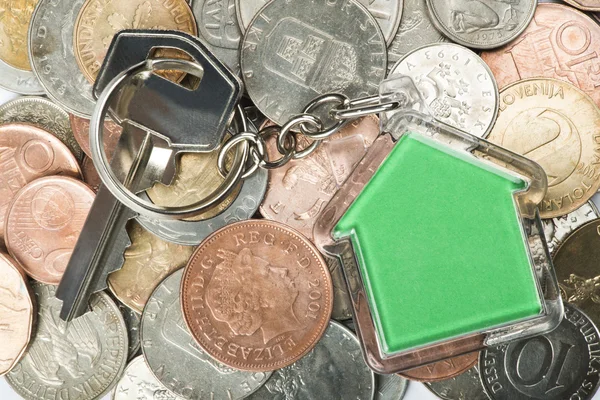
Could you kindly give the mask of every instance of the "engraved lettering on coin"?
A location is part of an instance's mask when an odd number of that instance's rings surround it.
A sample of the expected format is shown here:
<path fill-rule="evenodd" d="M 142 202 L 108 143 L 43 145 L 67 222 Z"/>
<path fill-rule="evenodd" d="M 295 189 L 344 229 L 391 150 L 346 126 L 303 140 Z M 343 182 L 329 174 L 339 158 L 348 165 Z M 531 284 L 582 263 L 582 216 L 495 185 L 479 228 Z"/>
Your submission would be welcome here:
<path fill-rule="evenodd" d="M 2 0 L 0 3 L 0 58 L 5 62 L 11 66 L 22 70 L 31 71 L 27 50 L 27 33 L 30 19 L 35 7 L 37 0 Z"/>
<path fill-rule="evenodd" d="M 339 2 L 315 1 L 307 8 L 305 2 L 297 0 L 274 0 L 264 7 L 253 21 L 242 41 L 241 59 L 242 73 L 250 97 L 263 114 L 278 124 L 282 124 L 293 115 L 300 113 L 307 103 L 319 95 L 331 92 L 340 92 L 352 98 L 378 93 L 379 84 L 385 75 L 387 65 L 386 44 L 374 18 L 361 4 L 354 0 Z"/>
<path fill-rule="evenodd" d="M 516 40 L 497 50 L 482 53 L 482 57 L 492 70 L 500 88 L 520 80 L 541 77 L 553 78 L 571 83 L 593 98 L 597 105 L 600 105 L 600 50 L 600 26 L 587 15 L 563 4 L 540 4 L 530 25 Z"/>
<path fill-rule="evenodd" d="M 453 41 L 472 48 L 488 49 L 498 47 L 510 42 L 514 39 L 527 27 L 533 16 L 537 4 L 537 0 L 427 0 L 430 16 L 436 27 Z"/>
<path fill-rule="evenodd" d="M 266 399 L 321 399 L 334 400 L 357 399 L 372 399 L 374 395 L 375 379 L 373 372 L 368 368 L 364 361 L 358 340 L 354 334 L 338 322 L 331 321 L 321 340 L 308 354 L 291 365 L 276 371 L 261 389 L 247 398 L 251 400 Z"/>
<path fill-rule="evenodd" d="M 536 399 L 555 400 L 574 399 L 589 400 L 593 398 L 599 383 L 600 360 L 596 355 L 600 346 L 598 329 L 585 314 L 570 304 L 565 302 L 565 316 L 559 327 L 549 333 L 531 338 L 512 342 L 506 345 L 486 349 L 481 352 L 480 363 L 481 380 L 488 395 L 495 400 L 523 400 Z"/>
<path fill-rule="evenodd" d="M 548 191 L 540 206 L 541 218 L 555 218 L 572 212 L 587 202 L 600 186 L 600 175 L 598 169 L 598 151 L 600 151 L 600 111 L 591 98 L 573 85 L 558 80 L 543 78 L 535 78 L 517 82 L 506 87 L 500 94 L 500 109 L 498 118 L 488 140 L 528 157 L 543 166 L 548 178 Z"/>
<path fill-rule="evenodd" d="M 0 376 L 9 372 L 22 357 L 29 343 L 32 334 L 34 308 L 26 277 L 16 262 L 6 254 L 0 252 L 0 275 L 2 279 L 0 286 L 0 343 Z"/>
<path fill-rule="evenodd" d="M 185 273 L 181 292 L 184 317 L 194 337 L 201 347 L 215 359 L 231 367 L 251 371 L 268 371 L 289 365 L 310 351 L 324 332 L 331 314 L 332 304 L 332 284 L 327 265 L 312 243 L 290 228 L 277 222 L 249 220 L 232 224 L 217 231 L 202 243 L 191 258 Z"/>
<path fill-rule="evenodd" d="M 141 327 L 142 349 L 149 367 L 156 378 L 172 392 L 185 399 L 196 399 L 210 398 L 214 400 L 228 400 L 244 398 L 262 386 L 272 373 L 260 372 L 245 372 L 230 368 L 213 359 L 199 347 L 191 335 L 183 318 L 179 292 L 184 269 L 179 269 L 163 280 L 153 292 L 144 310 Z"/>
<path fill-rule="evenodd" d="M 424 385 L 434 394 L 444 400 L 491 400 L 485 392 L 482 385 L 480 377 L 479 366 L 476 365 L 467 371 L 457 376 L 450 379 L 436 382 L 429 382 Z"/>
<path fill-rule="evenodd" d="M 102 293 L 93 296 L 90 302 L 91 311 L 67 324 L 59 318 L 61 303 L 54 295 L 56 287 L 35 282 L 33 288 L 38 306 L 38 322 L 37 333 L 24 357 L 7 376 L 8 382 L 19 395 L 28 400 L 34 400 L 46 398 L 52 393 L 60 394 L 62 398 L 77 398 L 83 400 L 91 400 L 100 398 L 112 388 L 125 366 L 127 355 L 127 336 L 125 324 L 115 304 L 106 294 Z"/>
<path fill-rule="evenodd" d="M 51 284 L 58 284 L 65 270 L 94 198 L 94 193 L 86 184 L 72 178 L 51 176 L 38 179 L 27 185 L 19 191 L 8 208 L 5 231 L 6 246 L 10 253 L 23 267 L 28 275 L 39 281 Z"/>
<path fill-rule="evenodd" d="M 410 53 L 400 60 L 391 70 L 391 74 L 401 74 L 411 77 L 417 86 L 426 103 L 436 119 L 479 137 L 486 137 L 494 124 L 498 108 L 498 92 L 495 80 L 487 65 L 473 52 L 461 46 L 448 43 L 426 45 Z"/>
<path fill-rule="evenodd" d="M 589 201 L 576 210 L 561 217 L 550 219 L 552 220 L 543 220 L 542 222 L 549 250 L 553 254 L 562 242 L 575 230 L 587 222 L 597 218 L 600 216 L 595 205 L 590 201 Z"/>
<path fill-rule="evenodd" d="M 165 386 L 160 383 L 152 373 L 147 365 L 143 356 L 138 356 L 128 364 L 122 376 L 114 390 L 113 400 L 152 400 L 156 399 L 165 400 L 180 400 L 182 398 L 171 393 Z"/>
<path fill-rule="evenodd" d="M 125 250 L 124 257 L 125 261 L 122 268 L 108 275 L 108 285 L 111 291 L 119 300 L 132 309 L 141 313 L 149 297 L 156 286 L 168 275 L 173 271 L 185 265 L 193 252 L 194 248 L 190 246 L 183 246 L 164 241 L 146 230 L 135 221 L 131 221 L 127 229 L 132 245 Z"/>

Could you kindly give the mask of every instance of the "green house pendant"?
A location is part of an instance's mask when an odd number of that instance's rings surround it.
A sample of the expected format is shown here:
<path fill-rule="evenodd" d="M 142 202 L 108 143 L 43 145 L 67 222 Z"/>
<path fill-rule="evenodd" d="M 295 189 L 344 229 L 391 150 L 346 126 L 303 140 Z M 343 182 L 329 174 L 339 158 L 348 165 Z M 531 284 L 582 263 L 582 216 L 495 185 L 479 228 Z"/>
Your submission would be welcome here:
<path fill-rule="evenodd" d="M 555 328 L 562 318 L 563 311 L 557 283 L 537 213 L 537 205 L 544 196 L 547 183 L 542 168 L 529 160 L 471 135 L 432 121 L 410 78 L 394 77 L 382 83 L 382 101 L 399 101 L 405 106 L 404 111 L 396 112 L 384 126 L 386 133 L 377 139 L 359 165 L 322 212 L 315 230 L 317 245 L 324 251 L 341 259 L 352 299 L 357 330 L 369 366 L 379 373 L 393 373 L 509 341 L 543 333 Z"/>

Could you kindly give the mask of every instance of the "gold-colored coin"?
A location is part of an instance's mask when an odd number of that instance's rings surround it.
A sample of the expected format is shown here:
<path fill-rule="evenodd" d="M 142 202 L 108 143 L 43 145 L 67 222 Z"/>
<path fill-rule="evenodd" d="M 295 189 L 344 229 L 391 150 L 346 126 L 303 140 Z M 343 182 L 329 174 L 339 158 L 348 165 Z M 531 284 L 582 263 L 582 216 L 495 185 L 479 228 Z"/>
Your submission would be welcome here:
<path fill-rule="evenodd" d="M 75 25 L 74 44 L 74 50 L 77 62 L 81 70 L 88 80 L 93 83 L 105 57 L 113 36 L 121 30 L 130 29 L 178 30 L 197 36 L 197 26 L 192 11 L 185 0 L 132 0 L 124 1 L 86 0 L 80 11 Z M 172 49 L 162 51 L 157 57 L 171 57 L 180 58 L 185 57 L 182 53 Z M 179 80 L 184 73 L 180 73 L 176 76 L 166 76 L 170 79 Z"/>
<path fill-rule="evenodd" d="M 218 150 L 208 153 L 184 153 L 179 160 L 176 174 L 171 184 L 167 186 L 157 182 L 147 193 L 153 203 L 163 206 L 184 206 L 196 203 L 212 193 L 224 180 L 218 171 L 217 166 Z M 236 198 L 241 188 L 240 184 L 217 206 L 199 215 L 184 219 L 188 221 L 197 221 L 212 218 L 227 209 Z M 226 165 L 231 166 L 233 159 L 230 151 L 226 159 Z"/>
<path fill-rule="evenodd" d="M 573 85 L 559 80 L 544 78 L 536 78 L 519 81 L 506 87 L 500 93 L 500 109 L 498 118 L 488 140 L 531 159 L 543 167 L 548 178 L 548 192 L 539 207 L 542 218 L 552 218 L 564 215 L 577 209 L 590 199 L 600 186 L 600 110 L 589 96 Z"/>
<path fill-rule="evenodd" d="M 28 55 L 27 38 L 30 19 L 34 10 L 38 0 L 0 0 L 0 59 L 15 68 L 28 71 L 32 71 Z"/>
<path fill-rule="evenodd" d="M 141 313 L 145 305 L 156 286 L 170 273 L 186 264 L 195 248 L 194 246 L 183 246 L 164 241 L 147 231 L 135 221 L 131 221 L 127 228 L 128 233 L 132 243 L 130 247 L 126 250 L 124 255 L 125 261 L 122 269 L 111 273 L 108 277 L 108 285 L 113 294 L 124 304 L 135 311 Z"/>

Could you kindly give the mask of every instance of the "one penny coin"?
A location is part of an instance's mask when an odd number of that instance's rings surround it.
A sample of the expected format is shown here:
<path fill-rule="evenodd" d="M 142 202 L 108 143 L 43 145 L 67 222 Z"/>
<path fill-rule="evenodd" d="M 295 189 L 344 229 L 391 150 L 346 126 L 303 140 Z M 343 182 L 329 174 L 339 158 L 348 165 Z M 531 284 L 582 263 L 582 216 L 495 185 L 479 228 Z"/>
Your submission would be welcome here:
<path fill-rule="evenodd" d="M 9 207 L 5 227 L 5 238 L 7 249 L 23 268 L 28 275 L 41 282 L 54 285 L 59 284 L 95 196 L 93 191 L 81 181 L 67 177 L 50 176 L 38 179 L 30 183 L 18 192 Z"/>
<path fill-rule="evenodd" d="M 128 29 L 143 29 L 178 30 L 196 36 L 197 32 L 197 25 L 191 9 L 186 0 L 146 0 L 116 1 L 86 0 L 80 11 L 75 24 L 73 46 L 76 60 L 82 72 L 90 82 L 94 82 L 114 35 L 121 30 Z M 174 49 L 160 51 L 156 56 L 174 58 L 180 58 L 184 55 Z M 175 81 L 179 79 L 184 73 L 176 73 Z"/>
<path fill-rule="evenodd" d="M 0 252 L 0 275 L 2 279 L 0 283 L 0 344 L 0 376 L 9 372 L 22 357 L 29 343 L 32 331 L 34 307 L 26 276 L 16 262 L 6 254 Z"/>
<path fill-rule="evenodd" d="M 3 239 L 6 211 L 9 204 L 16 193 L 28 183 L 40 177 L 54 175 L 65 175 L 79 178 L 81 173 L 76 159 L 66 146 L 52 134 L 40 128 L 31 125 L 14 123 L 0 126 L 0 172 L 1 180 L 6 183 L 0 186 L 0 239 Z"/>
<path fill-rule="evenodd" d="M 500 111 L 495 125 L 488 140 L 531 159 L 542 166 L 548 178 L 548 191 L 539 207 L 542 218 L 555 218 L 572 212 L 586 203 L 600 186 L 600 176 L 597 172 L 599 163 L 600 143 L 600 111 L 592 99 L 574 85 L 558 80 L 546 78 L 539 78 L 520 81 L 506 87 L 500 94 Z"/>
<path fill-rule="evenodd" d="M 203 349 L 216 360 L 233 368 L 250 371 L 270 371 L 290 365 L 309 352 L 318 342 L 328 325 L 332 310 L 333 290 L 327 264 L 312 243 L 296 231 L 282 224 L 271 221 L 250 220 L 231 224 L 215 232 L 204 241 L 192 256 L 184 274 L 181 291 L 182 305 L 185 320 L 194 338 Z"/>
<path fill-rule="evenodd" d="M 291 161 L 281 168 L 269 170 L 269 179 L 267 192 L 260 207 L 261 214 L 268 219 L 284 223 L 296 229 L 309 238 L 313 238 L 313 229 L 316 219 L 322 208 L 326 205 L 349 175 L 379 134 L 379 118 L 370 116 L 352 122 L 322 143 L 313 154 L 303 159 Z M 277 150 L 275 140 L 268 140 L 267 148 L 271 161 L 281 157 Z M 306 139 L 300 138 L 299 147 L 305 147 L 310 144 Z"/>
<path fill-rule="evenodd" d="M 479 352 L 474 352 L 434 363 L 417 368 L 405 371 L 399 374 L 399 375 L 408 379 L 423 382 L 436 382 L 453 378 L 463 373 L 474 366 L 477 362 L 479 357 Z"/>
<path fill-rule="evenodd" d="M 544 77 L 557 79 L 572 83 L 593 98 L 596 104 L 600 105 L 600 91 L 598 87 L 600 80 L 600 26 L 589 16 L 571 7 L 560 4 L 543 3 L 538 5 L 533 19 L 525 31 L 514 41 L 499 49 L 482 53 L 481 57 L 490 67 L 501 89 L 514 82 L 529 78 Z"/>
<path fill-rule="evenodd" d="M 69 117 L 72 131 L 77 142 L 85 154 L 89 157 L 91 157 L 91 152 L 89 136 L 90 120 L 70 114 Z M 105 151 L 109 159 L 111 158 L 115 148 L 116 148 L 122 132 L 122 127 L 111 120 L 106 120 L 104 124 L 104 134 L 103 136 Z"/>

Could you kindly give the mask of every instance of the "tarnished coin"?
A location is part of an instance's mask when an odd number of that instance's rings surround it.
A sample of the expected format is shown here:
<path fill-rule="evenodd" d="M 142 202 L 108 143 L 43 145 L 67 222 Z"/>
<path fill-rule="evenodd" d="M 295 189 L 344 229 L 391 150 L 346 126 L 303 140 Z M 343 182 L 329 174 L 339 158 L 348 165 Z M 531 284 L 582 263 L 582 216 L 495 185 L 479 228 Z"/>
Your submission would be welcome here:
<path fill-rule="evenodd" d="M 475 365 L 467 371 L 457 376 L 450 379 L 436 382 L 429 382 L 424 385 L 434 394 L 444 400 L 491 400 L 485 392 L 482 385 L 479 370 L 479 366 Z"/>
<path fill-rule="evenodd" d="M 501 46 L 514 40 L 528 25 L 532 18 L 536 8 L 537 0 L 426 0 L 431 18 L 436 27 L 453 41 L 468 47 L 482 49 L 489 49 Z"/>
<path fill-rule="evenodd" d="M 600 216 L 596 207 L 590 200 L 578 209 L 561 217 L 551 219 L 542 221 L 543 227 L 549 250 L 553 254 L 562 242 L 575 230 L 587 222 L 597 218 Z"/>
<path fill-rule="evenodd" d="M 320 339 L 328 325 L 332 308 L 332 282 L 326 263 L 313 244 L 295 230 L 277 222 L 262 220 L 249 220 L 228 225 L 208 237 L 196 250 L 186 268 L 181 288 L 182 305 L 184 318 L 193 336 L 203 349 L 217 360 L 233 368 L 251 371 L 270 371 L 290 365 L 308 353 Z"/>
<path fill-rule="evenodd" d="M 141 346 L 140 334 L 141 314 L 134 311 L 117 300 L 115 301 L 124 319 L 127 328 L 128 334 L 128 360 L 132 360 L 136 356 L 140 350 Z"/>
<path fill-rule="evenodd" d="M 268 3 L 253 20 L 243 40 L 241 54 L 242 73 L 248 94 L 262 113 L 277 124 L 283 124 L 292 116 L 300 113 L 311 100 L 320 95 L 333 92 L 344 94 L 350 98 L 357 98 L 378 93 L 378 88 L 386 73 L 387 63 L 385 40 L 373 16 L 356 0 L 337 2 L 322 0 L 311 2 L 309 8 L 303 0 L 275 0 Z"/>
<path fill-rule="evenodd" d="M 251 400 L 282 399 L 321 399 L 334 400 L 357 399 L 365 400 L 372 399 L 374 395 L 375 381 L 374 373 L 369 369 L 364 361 L 358 340 L 354 334 L 340 323 L 331 320 L 328 327 L 320 341 L 309 353 L 291 365 L 273 372 L 271 377 L 262 388 L 247 398 Z"/>
<path fill-rule="evenodd" d="M 405 371 L 399 374 L 399 375 L 412 380 L 423 382 L 433 382 L 445 380 L 458 376 L 474 366 L 477 362 L 479 357 L 479 352 L 474 352 L 444 360 L 417 368 Z"/>
<path fill-rule="evenodd" d="M 598 261 L 600 254 L 600 219 L 595 219 L 578 228 L 569 236 L 556 251 L 553 260 L 563 299 L 577 306 L 589 316 L 595 323 L 600 321 L 600 265 Z"/>
<path fill-rule="evenodd" d="M 38 307 L 36 334 L 24 357 L 7 376 L 7 381 L 20 396 L 28 400 L 40 400 L 48 398 L 90 400 L 98 399 L 110 391 L 121 375 L 127 361 L 127 334 L 125 324 L 115 303 L 104 293 L 98 293 L 90 299 L 90 312 L 68 323 L 61 320 L 59 316 L 62 302 L 55 297 L 56 287 L 35 282 L 32 285 Z"/>
<path fill-rule="evenodd" d="M 430 19 L 426 4 L 426 0 L 403 0 L 403 7 L 400 25 L 397 32 L 388 47 L 388 71 L 402 58 L 412 51 L 425 45 L 437 43 L 446 42 L 447 40 L 433 25 Z"/>
<path fill-rule="evenodd" d="M 498 110 L 498 90 L 494 76 L 488 67 L 477 54 L 461 46 L 449 43 L 440 43 L 425 46 L 410 53 L 403 58 L 392 68 L 391 73 L 405 75 L 412 78 L 433 115 L 438 120 L 479 137 L 486 137 L 494 124 Z"/>
<path fill-rule="evenodd" d="M 540 4 L 531 23 L 518 39 L 508 45 L 491 52 L 483 52 L 481 56 L 492 70 L 501 89 L 514 82 L 524 79 L 540 77 L 548 77 L 570 82 L 593 98 L 597 105 L 600 105 L 600 92 L 598 85 L 600 78 L 600 26 L 587 15 L 571 7 L 561 4 Z"/>
<path fill-rule="evenodd" d="M 108 275 L 107 283 L 112 293 L 123 303 L 140 314 L 152 292 L 161 281 L 174 270 L 186 265 L 194 249 L 190 246 L 183 246 L 164 241 L 146 230 L 135 221 L 131 221 L 128 225 L 127 229 L 132 245 L 125 250 L 123 268 Z"/>
<path fill-rule="evenodd" d="M 290 161 L 283 167 L 269 170 L 269 182 L 266 195 L 261 204 L 260 209 L 261 213 L 265 218 L 284 223 L 296 229 L 309 238 L 313 238 L 313 228 L 320 211 L 329 201 L 350 174 L 380 133 L 378 117 L 368 116 L 352 122 L 322 143 L 313 154 L 303 159 Z M 267 145 L 267 150 L 272 160 L 280 157 L 275 140 L 268 140 Z M 300 147 L 305 147 L 310 143 L 303 135 L 298 138 Z"/>
<path fill-rule="evenodd" d="M 8 205 L 19 190 L 28 183 L 43 176 L 60 175 L 79 177 L 80 171 L 77 161 L 66 146 L 58 139 L 46 131 L 30 125 L 20 124 L 8 124 L 0 126 L 0 173 L 5 184 L 0 187 L 0 239 L 4 238 L 4 228 Z"/>
<path fill-rule="evenodd" d="M 600 128 L 600 111 L 591 98 L 573 85 L 559 80 L 544 78 L 522 80 L 506 87 L 500 94 L 500 109 L 498 118 L 488 140 L 531 159 L 543 167 L 548 178 L 548 192 L 539 207 L 542 218 L 555 218 L 572 212 L 587 202 L 600 186 L 600 176 L 596 172 L 600 147 L 598 132 Z"/>
<path fill-rule="evenodd" d="M 82 161 L 81 168 L 84 182 L 89 186 L 90 186 L 93 191 L 97 193 L 100 185 L 102 183 L 100 178 L 95 167 L 91 158 L 84 156 L 84 160 Z"/>
<path fill-rule="evenodd" d="M 0 3 L 0 86 L 8 90 L 23 94 L 43 94 L 43 89 L 32 71 L 28 55 L 27 44 L 27 36 L 30 19 L 35 7 L 37 0 L 17 0 L 9 1 L 5 0 Z"/>
<path fill-rule="evenodd" d="M 559 327 L 547 334 L 523 340 L 515 341 L 507 345 L 489 348 L 481 352 L 480 361 L 480 375 L 486 392 L 493 400 L 528 400 L 532 399 L 559 400 L 572 399 L 591 400 L 597 390 L 599 382 L 600 360 L 597 355 L 600 346 L 598 329 L 586 315 L 570 304 L 565 303 L 565 316 Z"/>
<path fill-rule="evenodd" d="M 89 136 L 90 119 L 79 117 L 69 113 L 69 118 L 70 124 L 74 137 L 84 153 L 91 158 L 91 152 Z M 111 120 L 107 119 L 104 124 L 103 138 L 105 150 L 108 158 L 112 158 L 112 154 L 117 145 L 122 132 L 122 127 Z"/>
<path fill-rule="evenodd" d="M 271 374 L 262 372 L 245 372 L 230 368 L 215 360 L 198 347 L 185 324 L 182 313 L 179 293 L 183 271 L 181 269 L 172 273 L 155 289 L 144 310 L 141 327 L 142 345 L 143 353 L 154 376 L 172 392 L 186 399 L 234 400 L 243 398 L 252 393 L 265 383 Z M 221 337 L 215 337 L 221 342 Z"/>
<path fill-rule="evenodd" d="M 376 391 L 373 400 L 401 400 L 403 398 L 408 386 L 408 381 L 405 379 L 395 374 L 381 375 L 375 374 Z"/>
<path fill-rule="evenodd" d="M 76 158 L 81 161 L 83 158 L 84 154 L 75 137 L 69 121 L 69 114 L 51 101 L 42 97 L 31 96 L 18 98 L 0 106 L 0 123 L 25 123 L 33 125 L 50 132 L 66 145 Z"/>
<path fill-rule="evenodd" d="M 217 58 L 228 66 L 234 73 L 239 75 L 240 71 L 239 56 L 240 43 L 242 35 L 236 13 L 236 4 L 235 0 L 228 0 L 215 2 L 210 0 L 194 0 L 191 4 L 192 10 L 198 25 L 198 34 L 213 52 Z M 245 3 L 252 3 L 248 1 Z"/>
<path fill-rule="evenodd" d="M 30 182 L 18 192 L 8 208 L 5 227 L 5 241 L 8 250 L 24 269 L 26 273 L 38 281 L 50 284 L 59 284 L 68 263 L 95 196 L 92 190 L 82 182 L 69 177 L 49 176 Z"/>
<path fill-rule="evenodd" d="M 181 400 L 182 398 L 171 393 L 163 384 L 158 381 L 149 368 L 146 363 L 144 356 L 138 356 L 128 364 L 122 376 L 114 389 L 112 400 L 119 400 Z"/>
<path fill-rule="evenodd" d="M 32 334 L 34 307 L 26 276 L 15 261 L 6 254 L 0 252 L 0 275 L 2 279 L 0 283 L 0 344 L 0 376 L 9 372 L 22 357 L 29 343 Z"/>
<path fill-rule="evenodd" d="M 600 11 L 600 1 L 598 0 L 563 0 L 567 3 L 579 9 L 587 11 Z"/>
<path fill-rule="evenodd" d="M 40 0 L 31 19 L 29 35 L 29 54 L 33 70 L 49 97 L 68 112 L 80 116 L 91 117 L 95 104 L 95 100 L 92 95 L 92 87 L 78 67 L 73 50 L 74 24 L 84 0 Z"/>
<path fill-rule="evenodd" d="M 386 0 L 358 0 L 375 18 L 380 28 L 387 43 L 390 43 L 398 29 L 403 13 L 403 3 L 408 0 L 398 0 L 394 1 Z M 263 6 L 269 2 L 266 0 L 235 0 L 237 19 L 243 33 L 246 31 L 252 20 Z"/>
<path fill-rule="evenodd" d="M 88 81 L 94 82 L 114 35 L 119 31 L 125 29 L 143 29 L 178 30 L 196 36 L 197 32 L 195 19 L 187 2 L 183 0 L 142 0 L 120 1 L 85 0 L 80 10 L 75 23 L 73 45 L 76 62 Z M 177 55 L 177 51 L 172 49 L 162 51 L 162 56 L 168 56 Z M 177 74 L 183 76 L 182 72 Z"/>

